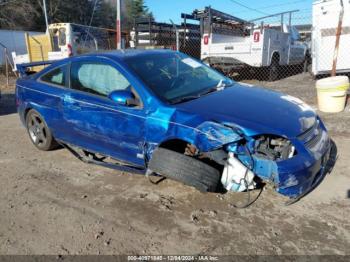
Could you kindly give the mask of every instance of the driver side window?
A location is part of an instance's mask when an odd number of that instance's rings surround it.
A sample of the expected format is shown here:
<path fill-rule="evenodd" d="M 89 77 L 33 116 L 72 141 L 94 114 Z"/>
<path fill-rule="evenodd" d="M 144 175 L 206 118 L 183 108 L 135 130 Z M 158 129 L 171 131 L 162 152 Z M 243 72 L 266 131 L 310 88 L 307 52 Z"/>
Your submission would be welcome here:
<path fill-rule="evenodd" d="M 130 88 L 130 84 L 124 76 L 115 68 L 107 64 L 100 63 L 86 62 L 74 62 L 71 66 L 71 88 L 74 89 L 94 94 L 104 96 L 108 96 L 112 91 L 119 90 L 125 90 Z"/>

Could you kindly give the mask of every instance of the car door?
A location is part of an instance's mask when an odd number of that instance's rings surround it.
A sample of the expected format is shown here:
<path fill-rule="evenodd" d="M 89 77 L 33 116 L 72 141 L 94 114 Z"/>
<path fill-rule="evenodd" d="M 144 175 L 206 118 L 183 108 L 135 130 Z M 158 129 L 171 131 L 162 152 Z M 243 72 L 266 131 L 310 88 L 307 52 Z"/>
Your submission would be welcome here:
<path fill-rule="evenodd" d="M 60 140 L 62 135 L 62 114 L 60 109 L 61 107 L 62 99 L 65 95 L 68 89 L 69 81 L 68 82 L 69 75 L 68 68 L 69 68 L 68 64 L 64 64 L 56 67 L 46 72 L 41 75 L 35 80 L 29 82 L 28 89 L 35 90 L 32 95 L 31 98 L 32 107 L 36 109 L 44 118 L 51 131 L 56 139 Z"/>
<path fill-rule="evenodd" d="M 73 144 L 92 151 L 110 156 L 117 159 L 140 166 L 144 165 L 143 153 L 144 133 L 144 109 L 140 102 L 140 106 L 132 106 L 120 105 L 108 98 L 108 96 L 112 91 L 119 90 L 131 90 L 137 98 L 138 95 L 128 79 L 124 75 L 120 73 L 120 67 L 106 59 L 99 58 L 97 59 L 80 59 L 71 63 L 70 72 L 70 92 L 63 98 L 63 115 L 66 131 L 66 140 Z"/>

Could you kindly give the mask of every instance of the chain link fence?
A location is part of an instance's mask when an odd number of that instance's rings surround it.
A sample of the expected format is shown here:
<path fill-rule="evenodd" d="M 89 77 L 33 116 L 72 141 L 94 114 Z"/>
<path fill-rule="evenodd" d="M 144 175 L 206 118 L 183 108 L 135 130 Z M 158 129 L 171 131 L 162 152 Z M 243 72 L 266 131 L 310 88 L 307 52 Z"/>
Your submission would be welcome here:
<path fill-rule="evenodd" d="M 135 19 L 133 31 L 129 32 L 122 32 L 123 48 L 136 48 L 147 49 L 164 48 L 178 50 L 204 62 L 222 72 L 226 75 L 240 81 L 254 79 L 262 81 L 273 81 L 304 73 L 308 73 L 314 76 L 322 76 L 329 75 L 335 62 L 338 74 L 348 74 L 350 70 L 350 53 L 347 48 L 350 43 L 350 1 L 344 1 L 343 9 L 338 1 L 319 2 L 315 2 L 308 10 L 290 11 L 255 19 L 242 19 L 208 7 L 201 10 L 195 10 L 189 14 L 181 14 L 181 20 L 178 24 L 157 22 L 151 17 L 143 17 Z M 50 28 L 54 52 L 70 45 L 73 50 L 73 55 L 104 50 L 114 50 L 116 46 L 116 37 L 115 30 L 90 27 L 72 24 L 59 24 Z M 336 49 L 337 34 L 340 34 L 339 43 Z M 72 32 L 74 37 L 69 37 L 68 32 Z M 341 20 L 341 30 L 337 29 Z M 16 53 L 21 55 L 25 51 Z"/>
<path fill-rule="evenodd" d="M 94 27 L 83 25 L 76 24 L 72 23 L 58 23 L 56 24 L 49 24 L 49 30 L 50 36 L 52 40 L 52 48 L 55 52 L 64 50 L 66 46 L 70 45 L 72 49 L 74 55 L 94 52 L 98 51 L 115 50 L 117 46 L 116 43 L 116 30 L 112 29 Z M 128 42 L 128 35 L 123 32 L 122 35 L 124 40 Z"/>
<path fill-rule="evenodd" d="M 151 18 L 141 18 L 135 20 L 135 26 L 131 36 L 132 47 L 148 49 L 155 48 L 167 48 L 180 51 L 201 60 L 232 78 L 239 80 L 255 79 L 262 81 L 273 81 L 304 73 L 309 73 L 315 77 L 330 74 L 336 47 L 336 36 L 341 10 L 338 5 L 334 7 L 314 6 L 312 10 L 294 10 L 251 20 L 244 20 L 208 7 L 202 10 L 196 10 L 191 14 L 182 14 L 182 23 L 177 25 L 169 23 L 157 23 Z M 338 48 L 337 65 L 337 73 L 341 74 L 350 72 L 350 54 L 346 47 L 350 42 L 350 13 L 346 10 L 342 20 L 342 29 Z"/>
<path fill-rule="evenodd" d="M 177 50 L 199 59 L 200 59 L 200 51 L 201 41 L 200 28 L 199 24 L 189 24 L 185 22 L 180 25 L 171 23 L 159 23 L 149 16 L 148 18 L 141 18 L 135 19 L 134 29 L 131 33 L 130 46 L 135 48 L 144 49 L 168 49 Z"/>

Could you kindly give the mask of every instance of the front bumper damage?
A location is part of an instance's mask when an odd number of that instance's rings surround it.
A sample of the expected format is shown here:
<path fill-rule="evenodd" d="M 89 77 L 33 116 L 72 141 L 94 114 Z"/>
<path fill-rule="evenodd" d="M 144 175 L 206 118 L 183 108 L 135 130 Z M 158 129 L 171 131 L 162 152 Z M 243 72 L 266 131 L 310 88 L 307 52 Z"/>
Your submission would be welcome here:
<path fill-rule="evenodd" d="M 283 136 L 283 131 L 277 131 L 257 125 L 247 125 L 248 127 L 244 129 L 244 123 L 239 125 L 229 121 L 225 120 L 219 122 L 209 121 L 203 121 L 202 119 L 188 115 L 182 111 L 178 110 L 174 110 L 171 118 L 167 121 L 159 121 L 159 116 L 170 113 L 161 111 L 154 112 L 157 114 L 147 120 L 149 128 L 147 132 L 150 136 L 152 143 L 148 143 L 142 146 L 146 164 L 152 157 L 152 152 L 165 141 L 171 140 L 174 138 L 183 140 L 194 149 L 190 150 L 190 156 L 201 158 L 208 158 L 221 166 L 227 165 L 228 154 L 232 153 L 247 169 L 240 167 L 240 173 L 236 178 L 236 185 L 222 182 L 223 186 L 227 189 L 235 191 L 243 191 L 247 189 L 251 189 L 254 184 L 256 177 L 266 183 L 272 184 L 276 191 L 281 194 L 288 197 L 293 201 L 300 198 L 315 187 L 325 174 L 325 165 L 329 158 L 330 142 L 327 132 L 321 120 L 317 117 L 312 117 L 312 121 L 305 132 L 298 137 Z M 281 134 L 271 134 L 273 135 L 283 137 L 290 141 L 295 148 L 296 154 L 286 160 L 276 161 L 262 157 L 256 154 L 254 144 L 257 135 L 270 133 L 274 131 Z M 254 179 L 246 177 L 246 171 L 248 174 L 250 170 L 254 174 Z M 242 145 L 242 141 L 247 146 L 248 152 Z M 176 124 L 181 121 L 178 119 L 186 119 L 180 124 Z"/>
<path fill-rule="evenodd" d="M 276 187 L 277 192 L 290 197 L 292 202 L 296 201 L 314 189 L 323 179 L 327 172 L 326 168 L 329 160 L 330 160 L 330 155 L 332 148 L 332 144 L 325 130 L 323 134 L 323 139 L 319 143 L 319 149 L 316 153 L 309 149 L 311 154 L 314 157 L 310 160 L 297 158 L 295 159 L 301 167 L 300 169 L 295 168 L 294 172 L 290 172 L 290 165 L 286 165 L 286 163 L 282 163 L 278 165 L 279 175 L 279 181 Z"/>
<path fill-rule="evenodd" d="M 287 204 L 294 203 L 311 191 L 322 181 L 327 172 L 326 167 L 329 160 L 332 144 L 325 128 L 319 119 L 313 127 L 308 130 L 308 133 L 290 140 L 295 147 L 297 152 L 294 156 L 284 160 L 276 161 L 256 155 L 253 148 L 248 141 L 245 146 L 248 149 L 243 151 L 237 143 L 229 144 L 226 148 L 229 154 L 234 154 L 237 159 L 241 161 L 252 173 L 266 183 L 272 184 L 276 191 L 281 194 L 290 198 Z M 251 188 L 253 181 L 248 172 L 241 172 L 239 176 L 234 177 L 236 185 L 235 187 L 231 186 L 231 191 L 241 191 Z M 224 169 L 223 178 L 227 178 L 226 169 Z M 224 187 L 227 188 L 228 183 L 223 183 Z"/>

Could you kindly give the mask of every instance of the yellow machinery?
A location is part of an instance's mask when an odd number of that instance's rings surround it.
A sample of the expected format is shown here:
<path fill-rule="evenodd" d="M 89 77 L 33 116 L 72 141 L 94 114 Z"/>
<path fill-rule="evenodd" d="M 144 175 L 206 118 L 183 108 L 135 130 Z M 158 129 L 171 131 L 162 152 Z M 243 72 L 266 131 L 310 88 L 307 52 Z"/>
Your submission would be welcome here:
<path fill-rule="evenodd" d="M 45 61 L 48 60 L 48 53 L 53 51 L 52 39 L 51 38 L 49 34 L 35 35 L 30 35 L 27 33 L 25 33 L 25 39 L 26 43 L 29 62 Z M 38 66 L 35 71 L 39 71 L 44 68 L 42 66 Z"/>

